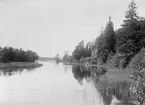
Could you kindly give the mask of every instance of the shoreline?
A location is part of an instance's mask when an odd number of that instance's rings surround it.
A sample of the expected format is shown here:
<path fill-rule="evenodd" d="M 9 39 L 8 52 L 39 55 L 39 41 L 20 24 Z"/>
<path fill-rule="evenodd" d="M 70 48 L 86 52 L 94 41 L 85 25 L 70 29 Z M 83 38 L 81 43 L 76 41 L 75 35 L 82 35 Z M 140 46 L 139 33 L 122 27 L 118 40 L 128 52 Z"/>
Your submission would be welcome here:
<path fill-rule="evenodd" d="M 68 62 L 61 62 L 64 63 L 66 65 L 78 65 L 88 67 L 103 67 L 109 69 L 116 69 L 116 67 L 113 67 L 105 65 L 100 65 L 94 64 L 84 63 L 80 63 Z M 117 69 L 119 69 L 118 67 Z"/>
<path fill-rule="evenodd" d="M 0 63 L 0 69 L 4 69 L 13 68 L 27 68 L 40 67 L 44 65 L 40 63 L 36 63 L 24 62 L 13 62 L 9 63 Z"/>

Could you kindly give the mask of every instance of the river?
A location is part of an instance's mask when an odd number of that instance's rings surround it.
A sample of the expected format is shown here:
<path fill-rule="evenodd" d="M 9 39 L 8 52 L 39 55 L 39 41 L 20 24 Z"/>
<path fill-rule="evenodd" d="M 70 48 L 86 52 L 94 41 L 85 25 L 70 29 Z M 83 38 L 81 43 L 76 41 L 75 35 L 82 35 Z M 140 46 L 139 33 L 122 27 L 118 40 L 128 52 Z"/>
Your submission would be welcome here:
<path fill-rule="evenodd" d="M 8 70 L 1 70 L 0 73 L 0 105 L 103 105 L 103 103 L 99 93 L 95 85 L 93 80 L 97 80 L 98 78 L 93 77 L 91 74 L 86 71 L 85 72 L 81 72 L 77 70 L 77 68 L 70 66 L 64 65 L 61 63 L 57 64 L 54 62 L 40 62 L 43 63 L 43 66 L 39 68 L 34 68 L 27 70 L 28 69 Z M 93 78 L 90 78 L 90 74 L 91 76 Z M 110 102 L 108 105 L 111 104 Z"/>

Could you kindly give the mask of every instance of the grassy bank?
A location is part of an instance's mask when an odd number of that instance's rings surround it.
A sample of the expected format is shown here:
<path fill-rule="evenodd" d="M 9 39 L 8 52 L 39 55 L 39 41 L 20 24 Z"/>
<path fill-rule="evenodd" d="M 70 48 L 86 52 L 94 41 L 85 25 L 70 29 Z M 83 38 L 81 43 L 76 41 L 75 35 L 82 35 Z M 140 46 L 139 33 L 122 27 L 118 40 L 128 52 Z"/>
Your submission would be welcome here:
<path fill-rule="evenodd" d="M 13 68 L 26 68 L 39 67 L 43 66 L 43 65 L 39 63 L 35 63 L 23 62 L 13 62 L 11 63 L 0 63 L 0 69 Z"/>
<path fill-rule="evenodd" d="M 98 65 L 92 64 L 78 63 L 70 62 L 72 63 L 68 62 L 64 62 L 64 64 L 68 65 L 79 66 L 83 66 L 89 68 L 93 67 L 102 68 L 106 69 L 107 71 L 105 74 L 105 78 L 107 78 L 109 82 L 118 81 L 122 81 L 127 80 L 125 81 L 130 81 L 129 76 L 131 72 L 129 68 L 121 68 L 113 67 L 106 65 Z M 104 77 L 100 78 L 104 80 Z M 98 70 L 100 69 L 95 69 Z"/>
<path fill-rule="evenodd" d="M 73 66 L 77 65 L 80 66 L 93 67 L 102 67 L 110 70 L 114 69 L 113 70 L 117 69 L 115 70 L 130 70 L 128 69 L 129 68 L 125 69 L 121 68 L 123 69 L 115 67 L 106 65 L 102 65 L 92 64 L 86 63 L 82 63 L 68 62 L 62 62 L 66 65 L 75 65 Z"/>

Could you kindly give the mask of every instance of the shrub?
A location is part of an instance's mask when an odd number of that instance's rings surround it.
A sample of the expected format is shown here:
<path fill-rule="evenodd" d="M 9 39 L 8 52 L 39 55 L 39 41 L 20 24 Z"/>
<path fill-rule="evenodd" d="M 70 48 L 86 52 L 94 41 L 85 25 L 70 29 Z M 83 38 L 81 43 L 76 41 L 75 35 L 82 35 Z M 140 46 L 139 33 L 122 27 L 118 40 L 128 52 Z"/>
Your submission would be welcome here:
<path fill-rule="evenodd" d="M 111 66 L 115 67 L 119 67 L 119 55 L 117 54 L 115 54 L 111 59 L 108 65 Z"/>
<path fill-rule="evenodd" d="M 119 63 L 120 61 L 119 67 L 121 68 L 125 68 L 126 66 L 126 60 L 127 59 L 124 58 L 120 59 Z"/>
<path fill-rule="evenodd" d="M 135 70 L 136 69 L 133 70 L 131 75 L 130 76 L 131 80 L 132 78 L 133 83 L 131 87 L 132 88 L 130 88 L 133 93 L 133 95 L 132 100 L 135 105 L 143 105 L 144 102 L 145 104 L 145 60 L 140 61 L 136 66 L 138 68 Z"/>
<path fill-rule="evenodd" d="M 115 53 L 110 52 L 112 53 L 109 53 L 106 63 L 107 65 L 111 64 L 111 59 L 113 58 L 114 54 Z"/>
<path fill-rule="evenodd" d="M 138 69 L 138 64 L 142 62 L 141 61 L 144 59 L 145 53 L 145 48 L 144 48 L 140 50 L 140 52 L 135 55 L 132 59 L 129 64 L 129 68 L 132 70 L 134 70 Z"/>

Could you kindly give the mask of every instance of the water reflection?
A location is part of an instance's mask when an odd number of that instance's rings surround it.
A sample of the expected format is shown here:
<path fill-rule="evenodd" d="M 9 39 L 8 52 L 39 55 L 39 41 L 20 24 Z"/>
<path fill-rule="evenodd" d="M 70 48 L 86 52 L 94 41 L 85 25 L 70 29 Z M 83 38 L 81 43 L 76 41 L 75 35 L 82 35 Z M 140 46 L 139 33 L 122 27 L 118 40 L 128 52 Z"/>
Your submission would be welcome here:
<path fill-rule="evenodd" d="M 111 82 L 104 80 L 106 81 L 100 81 L 97 85 L 96 83 L 96 87 L 99 92 L 104 103 L 104 105 L 111 105 L 111 102 L 112 104 L 114 100 L 118 101 L 119 103 L 117 104 L 121 104 L 122 103 L 124 105 L 132 105 L 131 102 L 131 98 L 132 94 L 130 90 L 129 91 L 130 86 L 130 82 L 128 81 L 121 81 Z"/>
<path fill-rule="evenodd" d="M 80 66 L 74 66 L 72 67 L 72 71 L 73 73 L 75 78 L 78 82 L 79 83 L 82 85 L 82 82 L 84 78 L 88 79 L 86 78 L 90 77 L 91 73 L 88 71 L 82 68 L 84 67 Z"/>
<path fill-rule="evenodd" d="M 76 80 L 80 83 L 81 82 L 82 84 L 83 79 L 86 79 L 86 81 L 91 82 L 92 80 L 94 80 L 92 81 L 96 83 L 99 79 L 100 76 L 106 73 L 107 70 L 105 68 L 101 68 L 93 67 L 87 68 L 83 66 L 73 66 L 72 69 L 72 71 L 74 75 L 75 79 L 78 79 Z"/>
<path fill-rule="evenodd" d="M 0 72 L 0 76 L 8 76 L 17 75 L 21 75 L 22 73 L 23 72 L 27 70 L 29 72 L 31 72 L 35 70 L 37 68 L 35 67 L 31 68 L 13 68 L 1 69 Z"/>
<path fill-rule="evenodd" d="M 105 74 L 107 70 L 104 68 L 90 67 L 92 68 L 86 68 L 83 66 L 73 66 L 72 69 L 72 71 L 76 80 L 82 85 L 83 83 L 83 79 L 87 80 L 86 81 L 90 83 L 90 82 L 93 83 L 93 84 L 97 90 L 100 96 L 100 100 L 102 100 L 104 104 L 105 105 L 134 105 L 131 102 L 131 100 L 132 92 L 129 90 L 131 82 L 129 81 L 112 81 L 108 80 L 108 79 L 105 75 Z"/>
<path fill-rule="evenodd" d="M 70 69 L 70 65 L 67 65 L 63 63 L 64 71 L 66 72 Z"/>

